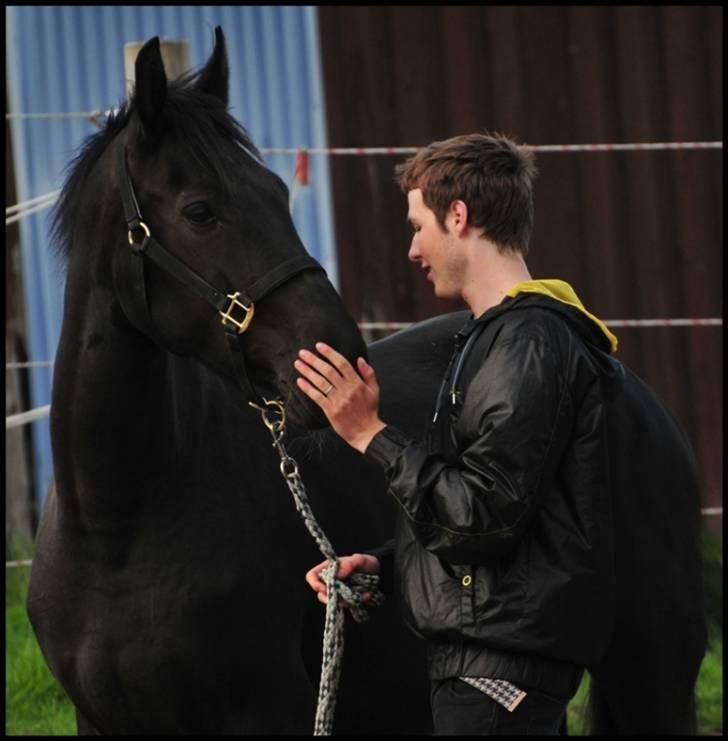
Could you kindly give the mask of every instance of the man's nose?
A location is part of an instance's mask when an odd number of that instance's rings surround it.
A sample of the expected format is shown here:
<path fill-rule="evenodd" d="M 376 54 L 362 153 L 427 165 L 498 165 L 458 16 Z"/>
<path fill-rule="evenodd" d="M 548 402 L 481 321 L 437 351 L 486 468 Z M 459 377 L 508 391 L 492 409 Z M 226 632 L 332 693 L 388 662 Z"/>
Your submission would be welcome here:
<path fill-rule="evenodd" d="M 408 259 L 411 261 L 416 262 L 421 259 L 421 254 L 419 249 L 416 245 L 414 240 L 413 240 L 409 249 L 408 254 Z"/>

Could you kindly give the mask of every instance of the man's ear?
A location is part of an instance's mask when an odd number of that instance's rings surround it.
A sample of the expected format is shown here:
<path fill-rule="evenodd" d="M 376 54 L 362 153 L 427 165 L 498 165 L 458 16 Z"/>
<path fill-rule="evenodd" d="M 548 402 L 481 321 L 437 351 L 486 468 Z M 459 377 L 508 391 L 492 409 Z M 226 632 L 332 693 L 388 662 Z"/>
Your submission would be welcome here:
<path fill-rule="evenodd" d="M 455 200 L 450 205 L 448 213 L 448 219 L 452 228 L 459 237 L 468 226 L 468 206 L 461 200 Z"/>

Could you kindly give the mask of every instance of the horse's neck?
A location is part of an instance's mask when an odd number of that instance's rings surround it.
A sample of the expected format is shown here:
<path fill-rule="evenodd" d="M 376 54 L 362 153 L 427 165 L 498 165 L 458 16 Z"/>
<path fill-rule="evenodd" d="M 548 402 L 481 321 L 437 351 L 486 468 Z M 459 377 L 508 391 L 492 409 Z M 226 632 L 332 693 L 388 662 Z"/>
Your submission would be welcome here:
<path fill-rule="evenodd" d="M 51 417 L 55 472 L 59 491 L 72 491 L 79 497 L 82 491 L 113 488 L 121 491 L 144 488 L 144 484 L 175 465 L 175 448 L 184 430 L 178 430 L 176 438 L 169 430 L 174 426 L 178 390 L 169 377 L 169 362 L 167 354 L 130 329 L 125 328 L 113 320 L 110 300 L 100 299 L 98 290 L 85 292 L 69 278 L 63 324 L 55 365 Z"/>

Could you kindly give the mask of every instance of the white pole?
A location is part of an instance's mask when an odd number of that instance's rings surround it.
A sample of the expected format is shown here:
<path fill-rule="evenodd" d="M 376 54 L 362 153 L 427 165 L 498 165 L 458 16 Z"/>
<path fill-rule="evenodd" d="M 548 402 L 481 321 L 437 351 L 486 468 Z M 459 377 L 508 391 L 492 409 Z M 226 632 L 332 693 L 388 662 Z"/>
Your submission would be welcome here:
<path fill-rule="evenodd" d="M 36 420 L 48 416 L 50 412 L 50 405 L 46 405 L 29 411 L 12 415 L 6 417 L 6 429 L 14 428 Z"/>

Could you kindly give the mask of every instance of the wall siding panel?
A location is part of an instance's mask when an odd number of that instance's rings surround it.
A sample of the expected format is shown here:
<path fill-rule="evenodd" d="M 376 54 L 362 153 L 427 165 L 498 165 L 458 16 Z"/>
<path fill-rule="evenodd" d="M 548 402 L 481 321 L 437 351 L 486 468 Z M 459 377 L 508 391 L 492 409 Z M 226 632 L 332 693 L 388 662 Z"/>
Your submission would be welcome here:
<path fill-rule="evenodd" d="M 722 8 L 715 6 L 524 7 L 514 6 L 415 6 L 375 7 L 321 6 L 319 12 L 330 146 L 418 146 L 459 134 L 487 130 L 507 133 L 526 145 L 722 140 Z M 722 317 L 722 152 L 718 150 L 593 153 L 542 153 L 537 155 L 536 216 L 529 263 L 533 277 L 559 277 L 570 282 L 590 310 L 605 319 L 701 317 Z M 415 321 L 463 306 L 436 299 L 417 268 L 405 259 L 411 235 L 405 223 L 406 199 L 392 182 L 393 169 L 403 156 L 331 157 L 335 218 L 342 296 L 358 320 Z M 722 503 L 722 331 L 720 327 L 618 329 L 619 357 L 655 388 L 686 427 L 697 453 L 708 506 Z"/>

